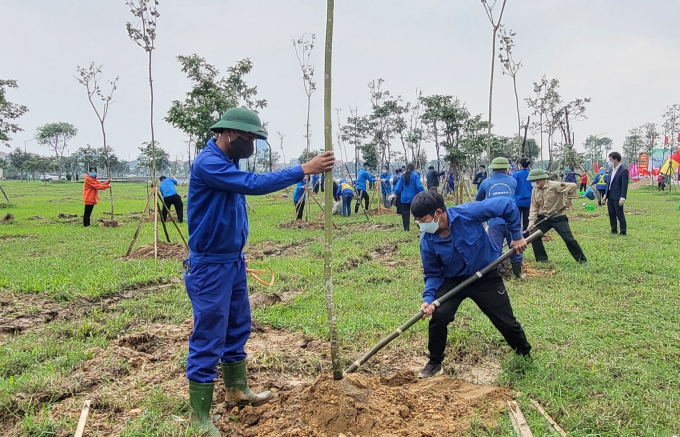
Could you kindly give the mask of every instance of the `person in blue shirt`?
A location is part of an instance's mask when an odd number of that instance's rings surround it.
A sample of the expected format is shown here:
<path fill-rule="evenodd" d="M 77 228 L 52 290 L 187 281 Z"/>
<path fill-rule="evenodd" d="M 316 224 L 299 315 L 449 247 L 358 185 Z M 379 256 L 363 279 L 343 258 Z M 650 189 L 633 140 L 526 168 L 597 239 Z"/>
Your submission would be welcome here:
<path fill-rule="evenodd" d="M 564 174 L 564 182 L 572 183 L 576 184 L 577 183 L 577 179 L 581 179 L 581 174 L 576 172 L 573 167 L 569 168 L 566 168 Z"/>
<path fill-rule="evenodd" d="M 531 204 L 531 197 L 533 188 L 531 182 L 527 179 L 530 169 L 531 162 L 527 157 L 522 157 L 519 162 L 521 169 L 513 174 L 512 177 L 516 180 L 517 186 L 515 194 L 515 203 L 520 213 L 522 221 L 522 230 L 524 231 L 528 230 L 530 208 Z"/>
<path fill-rule="evenodd" d="M 403 171 L 401 168 L 397 168 L 393 177 L 392 184 L 395 189 L 398 182 L 403 175 Z M 396 209 L 396 213 L 397 215 L 401 215 L 401 196 L 395 193 L 396 197 L 396 204 L 395 202 Z"/>
<path fill-rule="evenodd" d="M 454 174 L 454 170 L 450 169 L 448 172 L 448 176 L 446 180 L 446 193 L 447 195 L 454 192 L 455 184 Z"/>
<path fill-rule="evenodd" d="M 293 195 L 293 199 L 296 215 L 296 220 L 302 220 L 307 194 L 306 190 L 307 184 L 307 177 L 306 179 L 296 184 L 296 188 Z"/>
<path fill-rule="evenodd" d="M 602 207 L 602 199 L 605 195 L 607 187 L 609 183 L 609 176 L 606 172 L 604 168 L 600 168 L 591 185 L 595 187 L 595 193 L 598 201 L 598 205 Z"/>
<path fill-rule="evenodd" d="M 492 175 L 480 184 L 476 197 L 476 201 L 500 197 L 511 199 L 514 206 L 514 200 L 517 183 L 515 179 L 507 174 L 511 167 L 507 158 L 501 157 L 496 157 L 489 166 L 489 170 L 493 171 Z M 500 218 L 493 218 L 488 221 L 488 234 L 491 241 L 499 252 L 501 252 L 505 240 L 510 244 L 512 240 L 511 233 L 509 228 L 504 220 Z M 521 279 L 523 255 L 515 253 L 510 259 L 514 275 L 517 279 Z"/>
<path fill-rule="evenodd" d="M 355 213 L 358 213 L 361 201 L 365 201 L 365 210 L 369 209 L 370 198 L 367 189 L 367 182 L 376 182 L 375 178 L 369 173 L 369 164 L 366 162 L 364 162 L 363 167 L 359 172 L 357 176 L 356 184 L 357 194 L 357 198 L 355 208 Z"/>
<path fill-rule="evenodd" d="M 345 218 L 351 216 L 351 203 L 354 196 L 354 191 L 351 185 L 347 183 L 346 179 L 341 179 L 335 195 L 336 198 L 342 198 L 342 214 Z"/>
<path fill-rule="evenodd" d="M 507 223 L 512 235 L 512 246 L 518 255 L 528 247 L 522 235 L 519 214 L 511 198 L 501 197 L 463 204 L 446 209 L 444 200 L 440 194 L 432 191 L 425 191 L 415 196 L 411 205 L 411 211 L 422 232 L 420 247 L 425 286 L 423 294 L 423 303 L 420 308 L 424 319 L 430 316 L 428 341 L 429 361 L 417 376 L 425 378 L 443 373 L 441 364 L 444 358 L 447 338 L 447 327 L 453 320 L 462 301 L 469 297 L 491 321 L 514 351 L 520 355 L 529 356 L 531 347 L 521 326 L 515 318 L 502 278 L 496 270 L 491 271 L 440 305 L 434 301 L 456 286 L 497 259 L 501 255 L 484 230 L 483 222 L 499 217 Z"/>
<path fill-rule="evenodd" d="M 383 202 L 383 206 L 388 209 L 392 208 L 391 207 L 390 203 L 388 198 L 392 191 L 392 188 L 390 180 L 390 176 L 389 171 L 387 166 L 384 166 L 382 172 L 379 176 L 381 184 L 381 191 Z"/>
<path fill-rule="evenodd" d="M 332 170 L 335 160 L 333 152 L 326 152 L 299 166 L 272 173 L 260 174 L 240 171 L 239 160 L 253 156 L 256 138 L 266 139 L 267 135 L 257 114 L 245 108 L 234 108 L 225 112 L 219 121 L 210 128 L 216 135 L 198 155 L 193 164 L 188 192 L 187 213 L 189 233 L 189 257 L 184 263 L 184 282 L 192 305 L 194 329 L 189 339 L 189 352 L 187 358 L 187 371 L 192 419 L 209 436 L 220 436 L 219 432 L 212 423 L 210 412 L 217 364 L 221 362 L 223 380 L 226 388 L 225 402 L 229 405 L 260 404 L 270 399 L 271 392 L 255 393 L 248 389 L 244 346 L 251 332 L 251 317 L 246 276 L 246 265 L 243 252 L 249 232 L 245 195 L 263 195 L 277 191 L 303 180 L 304 176 Z"/>
<path fill-rule="evenodd" d="M 159 178 L 160 181 L 159 190 L 164 201 L 164 204 L 162 210 L 162 219 L 165 223 L 169 210 L 169 208 L 174 205 L 177 217 L 179 223 L 183 223 L 183 212 L 184 207 L 182 199 L 175 188 L 178 184 L 178 182 L 174 175 L 170 178 L 166 178 L 164 175 Z"/>
<path fill-rule="evenodd" d="M 410 227 L 410 209 L 412 200 L 417 194 L 425 190 L 419 176 L 415 171 L 415 167 L 413 163 L 409 163 L 404 174 L 398 181 L 394 189 L 394 193 L 397 195 L 401 202 L 401 212 L 404 231 L 409 231 Z"/>

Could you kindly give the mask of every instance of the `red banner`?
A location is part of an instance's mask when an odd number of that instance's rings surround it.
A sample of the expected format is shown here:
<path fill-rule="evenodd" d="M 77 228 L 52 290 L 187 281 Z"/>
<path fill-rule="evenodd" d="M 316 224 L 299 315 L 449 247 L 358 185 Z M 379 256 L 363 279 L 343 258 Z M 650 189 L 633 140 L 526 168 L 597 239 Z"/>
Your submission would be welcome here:
<path fill-rule="evenodd" d="M 649 176 L 649 169 L 648 171 L 649 163 L 649 157 L 646 153 L 642 153 L 639 155 L 638 166 L 638 174 L 641 176 Z"/>

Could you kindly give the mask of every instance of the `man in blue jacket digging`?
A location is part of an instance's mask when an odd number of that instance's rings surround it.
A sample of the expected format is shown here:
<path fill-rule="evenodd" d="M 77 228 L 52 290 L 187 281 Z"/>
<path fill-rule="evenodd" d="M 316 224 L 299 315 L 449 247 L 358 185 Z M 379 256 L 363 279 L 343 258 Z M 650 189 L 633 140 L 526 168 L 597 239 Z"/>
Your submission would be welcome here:
<path fill-rule="evenodd" d="M 425 191 L 416 195 L 411 204 L 411 211 L 422 232 L 420 247 L 425 286 L 421 308 L 425 318 L 432 316 L 429 325 L 429 361 L 419 374 L 420 379 L 443 374 L 442 363 L 446 346 L 448 324 L 452 322 L 462 301 L 469 297 L 490 320 L 517 354 L 528 356 L 531 349 L 521 325 L 515 318 L 502 278 L 496 270 L 491 271 L 436 308 L 434 302 L 463 281 L 488 265 L 501 255 L 492 243 L 484 229 L 483 222 L 500 216 L 507 224 L 512 234 L 512 245 L 517 253 L 522 253 L 528 246 L 522 235 L 519 214 L 511 198 L 500 197 L 464 204 L 446 209 L 442 196 L 437 192 Z"/>
<path fill-rule="evenodd" d="M 219 432 L 212 423 L 210 414 L 217 363 L 221 362 L 223 379 L 226 389 L 226 404 L 231 405 L 259 405 L 269 400 L 272 392 L 255 393 L 250 390 L 247 383 L 244 346 L 251 332 L 251 313 L 248 298 L 245 262 L 243 252 L 249 232 L 245 195 L 261 195 L 274 192 L 301 181 L 305 175 L 322 173 L 333 168 L 335 160 L 333 152 L 327 152 L 300 166 L 266 174 L 245 173 L 239 169 L 239 160 L 253 156 L 255 139 L 266 139 L 267 135 L 257 114 L 245 108 L 235 108 L 227 111 L 211 129 L 217 136 L 210 140 L 194 161 L 190 180 L 187 207 L 190 257 L 185 262 L 185 284 L 193 309 L 194 329 L 189 341 L 189 353 L 187 359 L 187 373 L 193 422 L 201 426 L 211 436 L 220 436 Z"/>

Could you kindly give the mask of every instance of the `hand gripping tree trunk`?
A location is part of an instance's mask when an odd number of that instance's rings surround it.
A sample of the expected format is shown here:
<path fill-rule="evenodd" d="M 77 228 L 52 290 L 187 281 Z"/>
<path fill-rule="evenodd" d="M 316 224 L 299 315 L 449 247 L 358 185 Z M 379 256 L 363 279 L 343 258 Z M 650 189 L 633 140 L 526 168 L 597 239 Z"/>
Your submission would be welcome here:
<path fill-rule="evenodd" d="M 333 170 L 328 170 L 325 176 L 325 202 L 327 206 L 324 211 L 325 221 L 325 240 L 324 263 L 325 294 L 330 337 L 332 367 L 335 381 L 342 379 L 342 370 L 340 359 L 339 343 L 336 314 L 333 295 L 332 266 L 332 210 L 329 206 L 333 204 Z M 332 151 L 331 84 L 331 70 L 334 0 L 327 0 L 327 13 L 325 55 L 324 100 L 325 150 Z"/>
<path fill-rule="evenodd" d="M 110 82 L 111 86 L 111 90 L 108 95 L 104 95 L 101 90 L 98 83 L 99 77 L 101 73 L 102 66 L 96 67 L 93 61 L 87 70 L 77 66 L 77 71 L 81 77 L 74 76 L 81 85 L 85 86 L 90 104 L 94 111 L 99 121 L 103 139 L 103 148 L 105 156 L 107 171 L 107 179 L 111 179 L 111 166 L 109 158 L 108 149 L 106 138 L 105 125 L 105 120 L 108 114 L 109 105 L 113 103 L 112 98 L 113 94 L 117 87 L 118 76 L 115 80 Z M 111 219 L 114 219 L 114 204 L 111 186 L 109 188 L 111 212 Z M 94 96 L 100 97 L 103 107 L 100 113 L 93 101 Z"/>

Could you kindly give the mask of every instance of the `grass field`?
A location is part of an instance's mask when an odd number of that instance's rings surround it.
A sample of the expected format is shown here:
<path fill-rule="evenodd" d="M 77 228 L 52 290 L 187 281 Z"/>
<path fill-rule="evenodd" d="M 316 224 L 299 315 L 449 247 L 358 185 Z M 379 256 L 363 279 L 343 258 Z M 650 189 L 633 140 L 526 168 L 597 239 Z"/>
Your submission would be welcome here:
<path fill-rule="evenodd" d="M 534 364 L 521 376 L 512 371 L 512 354 L 502 338 L 472 302 L 465 301 L 450 331 L 445 371 L 455 377 L 454 363 L 472 359 L 499 361 L 503 369 L 498 381 L 515 391 L 535 435 L 551 435 L 542 417 L 531 408 L 529 398 L 537 399 L 571 436 L 669 436 L 680 433 L 680 246 L 678 236 L 680 194 L 657 193 L 654 187 L 644 187 L 628 191 L 628 237 L 610 236 L 605 208 L 587 211 L 578 203 L 570 213 L 572 228 L 591 264 L 589 269 L 576 264 L 557 235 L 546 246 L 552 265 L 534 268 L 537 274 L 524 280 L 506 282 L 516 316 L 523 325 L 533 348 Z M 82 228 L 82 184 L 2 183 L 13 203 L 0 202 L 0 217 L 11 212 L 15 220 L 0 226 L 0 326 L 11 318 L 8 308 L 20 309 L 28 325 L 0 337 L 0 435 L 65 436 L 74 431 L 78 416 L 56 414 L 61 403 L 80 394 L 78 373 L 96 348 L 105 348 L 123 334 L 140 332 L 155 324 L 179 325 L 192 314 L 181 280 L 180 261 L 123 260 L 137 222 L 130 217 L 143 209 L 146 198 L 145 185 L 113 184 L 117 217 L 124 225 L 114 228 L 97 226 L 97 220 L 107 218 L 108 193 L 102 192 L 90 228 Z M 369 228 L 363 215 L 334 219 L 339 226 L 334 235 L 334 282 L 344 363 L 349 363 L 419 309 L 422 280 L 417 230 L 402 232 L 397 214 L 371 216 L 374 227 Z M 298 332 L 321 340 L 327 335 L 322 272 L 323 231 L 276 227 L 291 219 L 292 200 L 271 196 L 249 198 L 251 234 L 247 251 L 271 265 L 277 273 L 277 283 L 268 291 L 255 283 L 252 291 L 295 296 L 289 301 L 253 310 L 258 325 Z M 135 419 L 125 416 L 120 436 L 192 435 L 184 420 L 188 415 L 188 401 L 184 395 L 140 386 L 139 395 L 117 401 L 123 408 L 140 410 Z M 386 350 L 385 354 L 423 357 L 426 351 L 427 325 L 420 323 Z M 497 423 L 473 425 L 470 436 L 513 436 L 509 419 L 503 415 Z M 152 243 L 152 223 L 145 223 L 138 244 Z M 179 372 L 186 356 L 186 347 L 171 363 Z M 115 385 L 113 376 L 101 375 L 97 386 Z M 54 311 L 53 321 L 44 320 L 46 307 Z M 58 219 L 60 213 L 77 214 L 78 218 Z M 379 372 L 379 367 L 367 365 L 365 372 Z M 174 242 L 178 241 L 175 230 L 169 230 Z M 528 260 L 533 261 L 532 249 L 527 250 Z M 31 323 L 32 312 L 41 320 Z"/>

